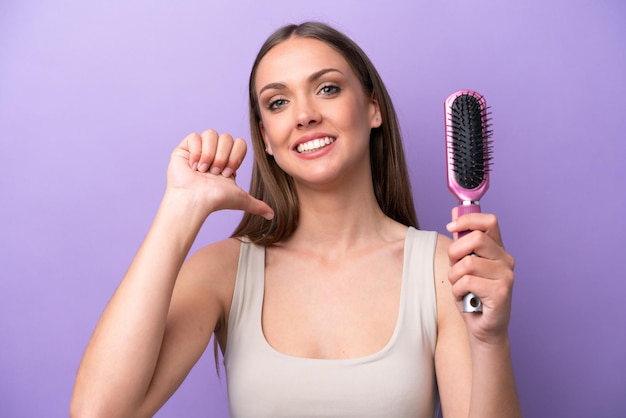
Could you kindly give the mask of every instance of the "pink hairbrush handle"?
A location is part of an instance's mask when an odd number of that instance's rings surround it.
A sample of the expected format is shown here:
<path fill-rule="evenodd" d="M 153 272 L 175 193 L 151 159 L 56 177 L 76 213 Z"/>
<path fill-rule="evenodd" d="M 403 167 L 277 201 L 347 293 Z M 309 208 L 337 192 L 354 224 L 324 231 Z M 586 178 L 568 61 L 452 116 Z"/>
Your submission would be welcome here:
<path fill-rule="evenodd" d="M 482 313 L 482 303 L 477 296 L 470 292 L 464 296 L 463 301 L 463 311 L 473 313 Z M 457 216 L 459 217 L 466 214 L 475 213 L 481 213 L 480 205 L 476 202 L 463 202 L 463 204 L 457 206 Z M 465 231 L 458 233 L 458 238 L 465 236 L 472 231 Z M 474 256 L 476 254 L 471 254 Z"/>

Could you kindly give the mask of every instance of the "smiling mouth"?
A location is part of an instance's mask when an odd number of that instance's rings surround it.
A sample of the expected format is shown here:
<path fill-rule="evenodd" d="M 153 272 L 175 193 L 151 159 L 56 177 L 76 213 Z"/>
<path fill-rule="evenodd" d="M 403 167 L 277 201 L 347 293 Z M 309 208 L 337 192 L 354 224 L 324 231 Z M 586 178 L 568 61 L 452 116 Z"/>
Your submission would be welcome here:
<path fill-rule="evenodd" d="M 298 153 L 308 153 L 319 150 L 331 144 L 336 140 L 332 137 L 325 137 L 316 139 L 303 143 L 299 144 L 296 148 Z"/>

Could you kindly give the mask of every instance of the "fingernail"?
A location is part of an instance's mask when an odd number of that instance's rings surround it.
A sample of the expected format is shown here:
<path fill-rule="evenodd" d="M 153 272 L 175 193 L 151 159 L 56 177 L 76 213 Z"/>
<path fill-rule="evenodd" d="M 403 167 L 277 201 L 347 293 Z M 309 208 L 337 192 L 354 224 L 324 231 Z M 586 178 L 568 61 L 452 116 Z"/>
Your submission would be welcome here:
<path fill-rule="evenodd" d="M 271 212 L 269 212 L 262 215 L 266 220 L 272 220 L 274 216 L 275 215 Z"/>
<path fill-rule="evenodd" d="M 452 221 L 446 225 L 446 229 L 450 232 L 451 232 L 455 229 L 456 225 L 456 221 Z"/>
<path fill-rule="evenodd" d="M 192 167 L 192 170 L 195 170 L 193 171 L 197 170 L 198 166 L 198 162 L 196 162 L 192 165 L 191 169 Z"/>
<path fill-rule="evenodd" d="M 203 163 L 199 165 L 198 170 L 198 171 L 202 172 L 206 172 L 208 168 L 208 164 L 207 163 Z"/>
<path fill-rule="evenodd" d="M 210 171 L 212 175 L 213 174 L 216 175 L 220 174 L 221 170 L 221 168 L 214 166 L 213 166 Z"/>
<path fill-rule="evenodd" d="M 227 178 L 231 176 L 233 172 L 231 168 L 228 167 L 224 169 L 221 174 L 225 177 Z"/>

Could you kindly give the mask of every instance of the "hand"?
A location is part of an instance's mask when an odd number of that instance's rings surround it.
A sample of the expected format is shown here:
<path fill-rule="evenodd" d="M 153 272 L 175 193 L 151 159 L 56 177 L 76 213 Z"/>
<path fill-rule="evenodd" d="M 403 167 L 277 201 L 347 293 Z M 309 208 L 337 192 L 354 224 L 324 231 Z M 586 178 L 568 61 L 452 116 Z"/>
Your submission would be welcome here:
<path fill-rule="evenodd" d="M 193 133 L 189 135 L 176 147 L 171 156 L 167 177 L 167 185 L 169 190 L 183 191 L 194 200 L 205 204 L 209 212 L 224 209 L 231 209 L 242 210 L 263 216 L 267 219 L 272 219 L 274 212 L 265 202 L 255 199 L 237 185 L 235 181 L 236 172 L 242 163 L 247 151 L 247 146 L 244 140 L 240 138 L 234 139 L 230 134 L 219 134 L 213 130 L 207 130 L 201 134 Z"/>
<path fill-rule="evenodd" d="M 513 271 L 515 263 L 513 257 L 506 252 L 503 245 L 497 219 L 494 215 L 479 213 L 466 214 L 457 219 L 457 210 L 455 207 L 452 214 L 453 221 L 447 227 L 448 231 L 455 234 L 466 231 L 473 231 L 454 241 L 450 246 L 448 252 L 450 263 L 449 278 L 458 307 L 462 311 L 462 299 L 467 293 L 472 292 L 481 299 L 483 307 L 482 314 L 467 313 L 463 315 L 471 335 L 480 342 L 494 344 L 508 338 L 508 326 L 510 318 L 512 292 L 514 277 Z"/>

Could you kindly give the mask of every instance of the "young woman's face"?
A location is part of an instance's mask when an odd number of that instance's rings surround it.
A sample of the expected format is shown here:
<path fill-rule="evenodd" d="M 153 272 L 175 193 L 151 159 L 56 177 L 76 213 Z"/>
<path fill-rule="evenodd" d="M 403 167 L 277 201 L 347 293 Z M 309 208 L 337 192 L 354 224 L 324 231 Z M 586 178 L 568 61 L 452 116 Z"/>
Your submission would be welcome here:
<path fill-rule="evenodd" d="M 341 54 L 323 42 L 314 39 L 294 37 L 278 44 L 269 51 L 259 63 L 255 82 L 261 117 L 260 127 L 268 153 L 272 155 L 280 167 L 294 178 L 296 182 L 321 185 L 332 183 L 348 175 L 364 175 L 369 172 L 369 139 L 371 129 L 381 125 L 378 103 L 366 94 L 356 75 Z"/>

